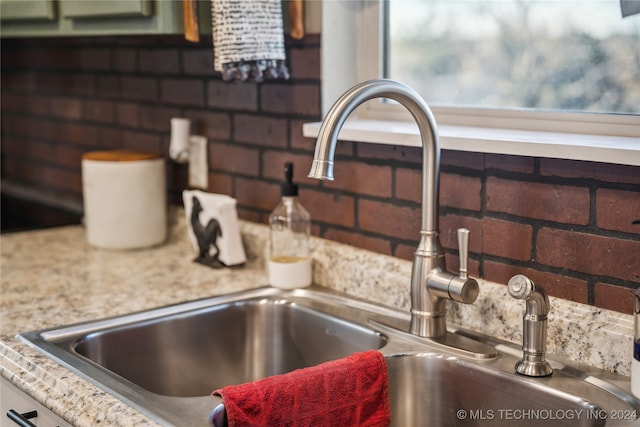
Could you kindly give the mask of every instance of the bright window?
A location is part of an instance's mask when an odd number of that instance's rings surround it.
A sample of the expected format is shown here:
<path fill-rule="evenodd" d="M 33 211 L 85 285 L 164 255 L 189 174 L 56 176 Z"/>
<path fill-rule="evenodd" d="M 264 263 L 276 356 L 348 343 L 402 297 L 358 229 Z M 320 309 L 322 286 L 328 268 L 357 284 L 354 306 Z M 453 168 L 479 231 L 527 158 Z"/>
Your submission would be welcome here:
<path fill-rule="evenodd" d="M 324 113 L 350 87 L 365 80 L 386 77 L 400 81 L 419 91 L 430 106 L 436 118 L 442 147 L 450 150 L 596 161 L 640 166 L 640 0 L 424 0 L 333 0 L 322 2 L 322 108 Z M 341 132 L 341 139 L 362 142 L 414 146 L 421 146 L 417 127 L 407 110 L 396 103 L 378 99 L 363 104 L 350 117 Z M 306 137 L 316 136 L 321 123 L 307 123 L 302 131 Z M 623 18 L 621 4 L 630 6 L 632 13 Z"/>
<path fill-rule="evenodd" d="M 384 3 L 386 38 L 383 63 L 385 76 L 404 82 L 418 91 L 430 105 L 477 107 L 627 114 L 640 112 L 640 15 L 622 16 L 620 0 L 390 0 Z"/>

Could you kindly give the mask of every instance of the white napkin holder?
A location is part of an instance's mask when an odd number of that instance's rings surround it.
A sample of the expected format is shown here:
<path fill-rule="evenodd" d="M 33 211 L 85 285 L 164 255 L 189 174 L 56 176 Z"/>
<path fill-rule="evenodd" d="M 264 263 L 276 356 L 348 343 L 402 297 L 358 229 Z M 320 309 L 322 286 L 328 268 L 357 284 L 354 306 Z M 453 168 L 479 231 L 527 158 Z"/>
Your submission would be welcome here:
<path fill-rule="evenodd" d="M 226 195 L 209 193 L 198 190 L 184 190 L 182 195 L 188 229 L 188 237 L 197 256 L 195 261 L 214 267 L 231 266 L 242 264 L 246 262 L 246 257 L 241 237 L 237 216 L 236 199 Z M 200 212 L 194 212 L 194 197 L 197 199 L 195 209 Z M 194 230 L 194 225 L 198 229 L 197 234 Z M 222 265 L 218 265 L 218 259 Z"/>

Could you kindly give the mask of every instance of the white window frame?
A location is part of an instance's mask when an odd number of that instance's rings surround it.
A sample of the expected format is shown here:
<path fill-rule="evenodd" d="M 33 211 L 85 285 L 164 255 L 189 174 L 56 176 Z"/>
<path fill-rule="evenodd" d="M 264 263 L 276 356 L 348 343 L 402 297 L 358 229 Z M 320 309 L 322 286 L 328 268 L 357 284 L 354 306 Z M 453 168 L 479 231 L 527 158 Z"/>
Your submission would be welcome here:
<path fill-rule="evenodd" d="M 437 120 L 442 149 L 593 161 L 640 166 L 640 115 L 546 112 L 524 110 L 480 109 L 430 106 Z M 349 88 L 359 82 L 380 77 L 382 73 L 382 23 L 381 2 L 377 0 L 331 0 L 322 2 L 322 110 L 324 115 L 336 99 Z M 408 112 L 401 106 L 393 103 L 370 101 L 360 106 L 343 127 L 341 139 L 354 141 L 412 146 L 421 146 L 418 130 Z M 305 136 L 316 136 L 321 123 L 308 123 L 302 128 Z"/>

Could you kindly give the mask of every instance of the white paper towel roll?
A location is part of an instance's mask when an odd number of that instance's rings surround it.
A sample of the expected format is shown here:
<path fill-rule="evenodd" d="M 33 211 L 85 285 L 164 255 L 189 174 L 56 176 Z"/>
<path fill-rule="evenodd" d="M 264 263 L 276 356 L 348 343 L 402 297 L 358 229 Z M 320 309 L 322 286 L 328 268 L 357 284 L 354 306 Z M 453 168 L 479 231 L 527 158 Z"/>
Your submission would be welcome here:
<path fill-rule="evenodd" d="M 161 243 L 166 239 L 167 229 L 167 212 L 164 159 L 158 154 L 129 151 L 99 151 L 84 154 L 82 160 L 82 171 L 85 224 L 88 243 L 96 247 L 112 249 L 131 249 L 151 246 Z"/>

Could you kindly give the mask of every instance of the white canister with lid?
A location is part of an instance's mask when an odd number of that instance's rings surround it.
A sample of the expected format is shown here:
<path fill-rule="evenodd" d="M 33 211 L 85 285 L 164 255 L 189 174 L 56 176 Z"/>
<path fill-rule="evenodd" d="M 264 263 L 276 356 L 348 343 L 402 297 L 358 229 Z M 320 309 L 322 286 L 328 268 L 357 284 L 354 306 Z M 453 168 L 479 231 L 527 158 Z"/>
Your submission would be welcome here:
<path fill-rule="evenodd" d="M 111 249 L 133 249 L 147 247 L 162 243 L 167 237 L 167 216 L 165 166 L 164 158 L 160 154 L 123 150 L 99 151 L 85 153 L 82 158 L 82 171 L 84 210 L 84 219 L 88 244 L 96 247 Z"/>

